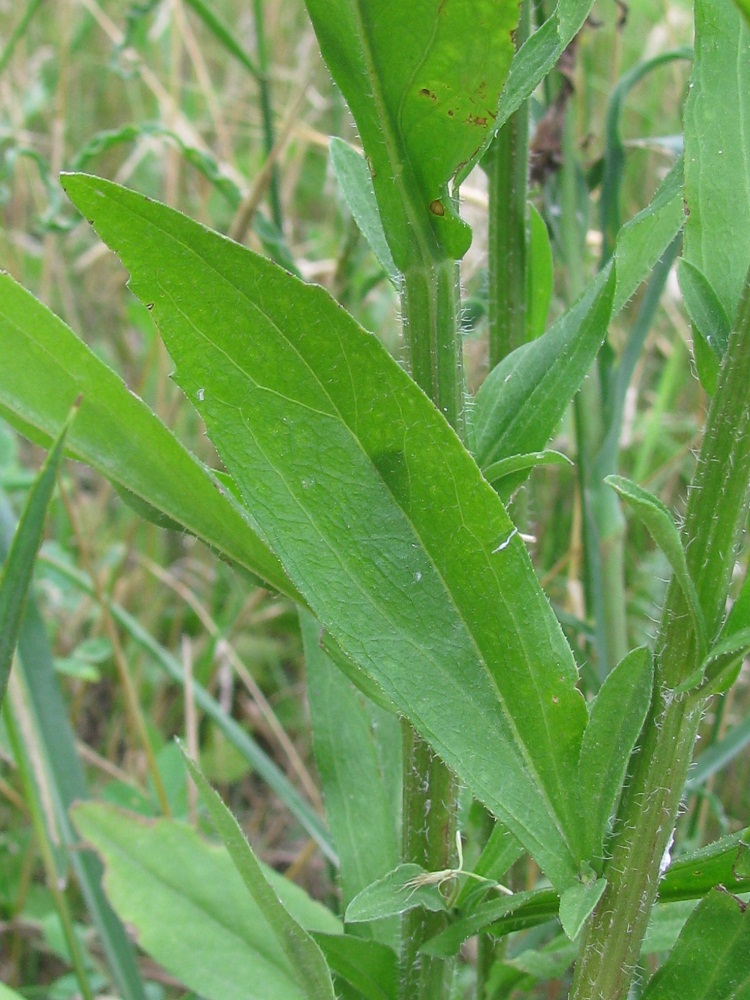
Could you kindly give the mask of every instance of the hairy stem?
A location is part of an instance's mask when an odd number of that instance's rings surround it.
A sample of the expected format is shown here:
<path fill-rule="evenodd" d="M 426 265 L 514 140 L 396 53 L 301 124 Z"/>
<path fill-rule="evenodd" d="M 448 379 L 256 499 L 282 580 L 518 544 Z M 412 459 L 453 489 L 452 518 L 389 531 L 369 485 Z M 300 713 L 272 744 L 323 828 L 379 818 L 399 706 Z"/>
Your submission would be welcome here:
<path fill-rule="evenodd" d="M 669 589 L 657 639 L 655 697 L 631 771 L 612 844 L 611 858 L 606 871 L 608 886 L 585 931 L 571 995 L 572 1000 L 625 1000 L 658 886 L 660 867 L 668 851 L 704 704 L 695 693 L 676 695 L 674 689 L 696 669 L 696 645 L 682 592 L 673 581 Z M 709 411 L 702 449 L 689 497 L 683 534 L 688 563 L 702 607 L 710 640 L 716 636 L 721 622 L 737 549 L 747 518 L 750 466 L 750 276 L 748 272 L 736 322 L 720 372 L 719 383 Z"/>

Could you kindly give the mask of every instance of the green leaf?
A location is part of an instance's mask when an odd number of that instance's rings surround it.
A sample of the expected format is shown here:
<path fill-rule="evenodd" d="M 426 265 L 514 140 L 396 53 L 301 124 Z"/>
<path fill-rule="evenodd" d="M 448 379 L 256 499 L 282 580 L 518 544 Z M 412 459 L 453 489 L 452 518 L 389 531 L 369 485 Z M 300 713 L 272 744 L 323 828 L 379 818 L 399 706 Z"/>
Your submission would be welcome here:
<path fill-rule="evenodd" d="M 392 283 L 397 286 L 400 280 L 400 275 L 393 260 L 388 244 L 379 212 L 371 175 L 364 158 L 348 143 L 338 137 L 332 137 L 329 143 L 330 157 L 336 179 L 342 191 L 353 218 Z"/>
<path fill-rule="evenodd" d="M 346 923 L 357 923 L 373 921 L 402 914 L 418 907 L 433 911 L 446 910 L 446 905 L 437 880 L 431 880 L 431 873 L 413 862 L 400 865 L 361 891 L 352 901 L 346 909 L 345 918 Z"/>
<path fill-rule="evenodd" d="M 592 282 L 578 301 L 545 335 L 515 350 L 490 372 L 477 394 L 473 417 L 472 438 L 477 461 L 483 469 L 511 456 L 542 450 L 590 367 L 605 336 L 610 317 L 615 284 L 614 270 L 607 269 Z M 506 496 L 512 481 L 505 485 Z"/>
<path fill-rule="evenodd" d="M 474 0 L 469 14 L 466 4 L 455 0 L 399 4 L 379 0 L 306 0 L 325 62 L 351 109 L 368 158 L 383 225 L 396 266 L 404 272 L 416 256 L 461 258 L 470 245 L 471 233 L 455 212 L 447 186 L 454 173 L 475 155 L 493 127 L 498 101 L 515 51 L 511 36 L 518 19 L 518 0 Z"/>
<path fill-rule="evenodd" d="M 539 466 L 554 465 L 573 465 L 572 461 L 562 453 L 552 450 L 546 450 L 538 452 L 510 456 L 494 463 L 482 470 L 486 480 L 495 485 L 507 477 L 512 477 L 516 481 L 516 473 L 523 471 L 524 472 Z M 506 490 L 499 490 L 501 496 L 505 496 Z"/>
<path fill-rule="evenodd" d="M 581 831 L 576 775 L 586 710 L 576 686 L 576 663 L 519 539 L 505 510 L 447 423 L 376 339 L 360 328 L 322 289 L 304 285 L 274 265 L 168 209 L 111 183 L 83 176 L 65 178 L 67 190 L 129 267 L 133 292 L 154 305 L 153 313 L 177 367 L 176 378 L 193 402 L 264 534 L 320 621 L 351 659 L 359 664 L 481 801 L 514 832 L 554 883 L 563 887 L 576 877 Z"/>
<path fill-rule="evenodd" d="M 673 861 L 659 883 L 659 898 L 666 901 L 684 900 L 702 897 L 714 886 L 721 885 L 733 892 L 745 892 L 750 890 L 750 873 L 747 869 L 746 862 L 750 840 L 750 827 Z"/>
<path fill-rule="evenodd" d="M 14 538 L 0 572 L 0 705 L 4 697 L 32 580 L 36 555 L 43 539 L 47 510 L 55 488 L 57 474 L 63 455 L 65 439 L 78 406 L 76 406 L 65 422 L 30 491 Z"/>
<path fill-rule="evenodd" d="M 26 1000 L 23 996 L 15 991 L 0 983 L 0 1000 Z"/>
<path fill-rule="evenodd" d="M 544 333 L 546 326 L 554 285 L 554 270 L 551 243 L 546 223 L 534 205 L 530 201 L 527 206 L 529 218 L 529 231 L 527 269 L 527 340 L 536 339 Z"/>
<path fill-rule="evenodd" d="M 375 941 L 367 940 L 349 935 L 334 935 L 314 934 L 314 938 L 323 952 L 329 966 L 334 973 L 353 987 L 367 1000 L 396 1000 L 398 985 L 398 962 L 393 950 Z"/>
<path fill-rule="evenodd" d="M 706 643 L 706 629 L 703 614 L 693 580 L 690 576 L 684 550 L 675 524 L 671 514 L 661 500 L 628 479 L 615 475 L 610 475 L 603 480 L 614 489 L 630 507 L 647 529 L 667 559 L 686 600 L 698 647 L 698 664 L 700 665 L 705 655 Z M 689 680 L 691 687 L 695 680 L 691 677 Z"/>
<path fill-rule="evenodd" d="M 9 422 L 36 441 L 45 443 L 58 434 L 73 403 L 82 396 L 79 412 L 66 441 L 71 456 L 87 463 L 207 543 L 213 548 L 251 571 L 285 594 L 297 596 L 278 562 L 258 536 L 246 513 L 219 488 L 208 470 L 184 448 L 135 394 L 73 334 L 69 327 L 6 274 L 0 273 L 0 405 L 0 412 Z"/>
<path fill-rule="evenodd" d="M 685 145 L 692 152 L 685 165 L 685 201 L 689 213 L 685 228 L 684 258 L 702 272 L 730 320 L 734 320 L 750 257 L 750 198 L 748 191 L 750 172 L 750 105 L 746 97 L 750 91 L 750 28 L 732 3 L 713 0 L 696 0 L 694 5 L 696 48 L 688 95 L 684 112 Z"/>
<path fill-rule="evenodd" d="M 399 859 L 400 834 L 401 754 L 401 726 L 396 717 L 369 703 L 331 661 L 319 645 L 320 624 L 307 612 L 299 612 L 306 662 L 308 699 L 316 763 L 322 786 L 328 822 L 340 860 L 342 894 L 344 907 L 364 888 L 396 867 Z"/>
<path fill-rule="evenodd" d="M 494 121 L 494 128 L 479 151 L 462 166 L 457 175 L 457 182 L 461 184 L 487 149 L 497 131 L 533 92 L 549 72 L 554 68 L 563 52 L 581 29 L 593 5 L 593 0 L 560 0 L 545 22 L 521 47 L 512 62 L 506 86 L 503 91 Z"/>
<path fill-rule="evenodd" d="M 748 27 L 750 27 L 750 0 L 733 0 L 742 14 Z"/>
<path fill-rule="evenodd" d="M 194 762 L 189 757 L 180 746 L 190 774 L 196 784 L 213 823 L 223 842 L 238 874 L 274 936 L 276 942 L 286 957 L 302 994 L 308 1000 L 335 1000 L 329 971 L 321 951 L 311 936 L 291 917 L 267 880 L 256 857 L 236 820 Z"/>
<path fill-rule="evenodd" d="M 699 690 L 702 697 L 725 692 L 737 679 L 744 659 L 750 652 L 750 628 L 744 628 L 719 638 L 708 654 L 702 667 L 705 682 Z"/>
<path fill-rule="evenodd" d="M 561 896 L 559 910 L 559 918 L 564 931 L 570 941 L 574 941 L 578 936 L 584 923 L 591 913 L 601 897 L 608 883 L 604 877 L 581 882 L 566 889 Z"/>
<path fill-rule="evenodd" d="M 715 1000 L 726 998 L 733 1000 L 750 1000 L 750 911 L 744 903 L 722 890 L 714 889 L 698 905 L 688 919 L 678 940 L 665 963 L 648 984 L 642 996 L 643 1000 Z"/>
<path fill-rule="evenodd" d="M 137 929 L 138 943 L 164 967 L 207 1000 L 305 1000 L 306 994 L 300 987 L 287 956 L 262 910 L 254 902 L 225 849 L 203 841 L 191 827 L 170 819 L 146 820 L 104 804 L 86 803 L 75 806 L 72 817 L 82 836 L 99 852 L 105 862 L 105 889 L 120 917 Z M 298 888 L 266 868 L 264 873 L 291 916 L 308 931 L 341 932 L 337 919 Z"/>
<path fill-rule="evenodd" d="M 640 733 L 651 701 L 653 680 L 653 661 L 650 651 L 643 646 L 630 652 L 609 674 L 590 707 L 590 718 L 584 735 L 579 766 L 579 778 L 584 794 L 587 828 L 588 861 L 596 868 L 603 856 L 602 852 L 610 821 L 620 797 L 629 759 Z"/>
<path fill-rule="evenodd" d="M 649 205 L 626 223 L 617 234 L 614 256 L 617 272 L 617 289 L 614 296 L 613 315 L 617 315 L 646 278 L 683 227 L 685 220 L 685 210 L 683 198 L 684 166 L 680 157 L 662 182 Z"/>
<path fill-rule="evenodd" d="M 694 265 L 683 258 L 678 263 L 678 281 L 688 315 L 698 336 L 693 343 L 695 358 L 701 383 L 709 394 L 713 394 L 717 384 L 719 365 L 726 349 L 731 329 L 731 324 L 722 304 L 703 273 Z"/>

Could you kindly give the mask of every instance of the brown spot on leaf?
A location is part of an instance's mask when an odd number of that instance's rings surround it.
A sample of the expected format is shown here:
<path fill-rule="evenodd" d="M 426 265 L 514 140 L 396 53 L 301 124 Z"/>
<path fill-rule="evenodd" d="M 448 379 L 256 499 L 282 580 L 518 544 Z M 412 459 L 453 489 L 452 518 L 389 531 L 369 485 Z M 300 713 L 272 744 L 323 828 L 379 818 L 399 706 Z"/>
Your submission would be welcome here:
<path fill-rule="evenodd" d="M 442 203 L 439 199 L 436 199 L 431 202 L 429 207 L 431 212 L 436 216 L 441 217 L 445 215 L 445 211 L 444 207 Z"/>
<path fill-rule="evenodd" d="M 424 96 L 430 99 L 431 101 L 436 102 L 437 100 L 436 94 L 428 88 L 422 88 L 419 93 Z"/>

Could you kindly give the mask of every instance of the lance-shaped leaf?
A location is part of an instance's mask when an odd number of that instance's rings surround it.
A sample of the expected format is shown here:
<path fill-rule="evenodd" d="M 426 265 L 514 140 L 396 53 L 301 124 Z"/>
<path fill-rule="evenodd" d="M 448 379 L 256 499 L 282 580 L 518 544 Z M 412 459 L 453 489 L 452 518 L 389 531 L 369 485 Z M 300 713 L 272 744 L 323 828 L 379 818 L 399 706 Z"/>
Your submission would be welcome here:
<path fill-rule="evenodd" d="M 29 493 L 26 504 L 9 552 L 0 572 L 0 705 L 3 700 L 20 631 L 37 553 L 42 540 L 48 506 L 54 491 L 57 473 L 62 458 L 65 439 L 74 411 L 65 423 Z"/>
<path fill-rule="evenodd" d="M 750 910 L 744 902 L 719 889 L 714 889 L 705 897 L 689 917 L 668 959 L 647 986 L 643 994 L 643 1000 L 711 1000 L 722 998 L 734 1000 L 750 1000 L 750 964 L 747 959 L 750 948 Z"/>
<path fill-rule="evenodd" d="M 274 265 L 168 209 L 111 183 L 79 175 L 64 180 L 70 195 L 130 269 L 132 290 L 149 304 L 177 368 L 176 379 L 197 408 L 264 535 L 323 626 L 374 681 L 472 791 L 521 840 L 556 886 L 566 886 L 577 876 L 582 822 L 576 776 L 586 708 L 576 686 L 576 664 L 521 542 L 503 506 L 445 420 L 375 338 L 365 332 L 320 288 L 306 286 Z"/>
<path fill-rule="evenodd" d="M 697 658 L 699 670 L 698 675 L 687 680 L 691 686 L 702 678 L 703 660 L 706 649 L 706 625 L 696 588 L 688 569 L 687 560 L 678 531 L 671 514 L 664 503 L 651 493 L 624 477 L 610 474 L 604 481 L 613 488 L 635 513 L 666 557 L 685 598 L 690 617 L 695 633 L 698 650 Z"/>
<path fill-rule="evenodd" d="M 581 787 L 587 799 L 587 843 L 588 861 L 597 868 L 602 858 L 602 849 L 610 821 L 619 800 L 630 756 L 640 733 L 651 701 L 653 678 L 653 663 L 650 651 L 642 646 L 631 652 L 610 672 L 590 708 L 590 719 L 584 737 L 579 768 Z"/>
<path fill-rule="evenodd" d="M 259 537 L 246 513 L 219 487 L 206 468 L 180 444 L 148 407 L 56 316 L 5 273 L 1 273 L 0 286 L 0 415 L 33 440 L 45 444 L 59 433 L 74 402 L 82 397 L 77 417 L 65 444 L 72 456 L 91 465 L 147 508 L 186 528 L 220 552 L 291 596 L 297 596 L 275 557 Z"/>
<path fill-rule="evenodd" d="M 453 209 L 447 186 L 457 169 L 473 157 L 492 128 L 500 96 L 514 51 L 511 35 L 518 20 L 518 0 L 414 0 L 408 4 L 386 0 L 306 0 L 325 62 L 352 110 L 368 158 L 382 220 L 395 263 L 403 272 L 418 256 L 461 258 L 470 244 L 470 231 Z"/>
<path fill-rule="evenodd" d="M 710 0 L 695 0 L 696 46 L 690 85 L 684 113 L 685 143 L 690 153 L 685 165 L 685 200 L 689 213 L 685 228 L 684 258 L 702 272 L 730 320 L 734 320 L 750 257 L 750 199 L 747 194 L 750 174 L 750 108 L 747 96 L 750 91 L 750 28 L 733 3 Z"/>

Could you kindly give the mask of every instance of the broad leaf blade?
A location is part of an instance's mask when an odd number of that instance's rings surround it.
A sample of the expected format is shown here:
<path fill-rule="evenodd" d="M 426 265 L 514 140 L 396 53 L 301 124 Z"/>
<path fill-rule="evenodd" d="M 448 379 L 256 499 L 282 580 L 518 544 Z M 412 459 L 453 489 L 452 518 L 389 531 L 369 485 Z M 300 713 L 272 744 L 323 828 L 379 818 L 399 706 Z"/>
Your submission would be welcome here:
<path fill-rule="evenodd" d="M 315 934 L 314 937 L 324 954 L 331 970 L 357 990 L 367 1000 L 396 1000 L 398 983 L 398 963 L 395 953 L 389 948 L 377 942 L 348 935 L 333 935 Z"/>
<path fill-rule="evenodd" d="M 43 537 L 47 511 L 55 486 L 57 473 L 62 459 L 65 439 L 74 412 L 65 423 L 30 491 L 15 535 L 9 551 L 0 571 L 0 705 L 3 700 L 20 631 L 37 553 Z"/>
<path fill-rule="evenodd" d="M 65 179 L 70 194 L 130 267 L 133 291 L 149 303 L 177 367 L 176 379 L 193 401 L 267 538 L 320 621 L 481 800 L 509 826 L 556 884 L 566 885 L 577 873 L 581 822 L 575 777 L 586 714 L 572 654 L 537 580 L 521 540 L 515 536 L 506 512 L 447 423 L 375 339 L 357 326 L 322 289 L 306 286 L 273 265 L 174 212 L 109 183 L 79 175 Z"/>
<path fill-rule="evenodd" d="M 559 910 L 559 918 L 564 931 L 570 941 L 574 941 L 578 936 L 584 923 L 591 913 L 601 897 L 607 884 L 606 878 L 600 878 L 570 886 L 561 896 Z"/>
<path fill-rule="evenodd" d="M 446 909 L 445 901 L 436 882 L 430 880 L 430 875 L 419 864 L 407 863 L 398 866 L 364 889 L 355 897 L 347 908 L 345 916 L 346 923 L 357 923 L 374 921 L 399 915 L 419 907 L 434 911 L 441 911 Z"/>
<path fill-rule="evenodd" d="M 750 104 L 750 28 L 732 3 L 713 0 L 695 0 L 696 46 L 689 92 L 684 112 L 685 146 L 691 150 L 685 168 L 685 199 L 689 214 L 685 227 L 684 258 L 701 271 L 716 294 L 730 320 L 734 319 L 750 257 Z"/>
<path fill-rule="evenodd" d="M 641 647 L 631 652 L 610 672 L 590 708 L 590 718 L 584 736 L 579 767 L 579 776 L 586 803 L 588 861 L 596 866 L 600 861 L 609 822 L 618 802 L 630 757 L 641 730 L 651 701 L 654 667 L 649 649 Z"/>
<path fill-rule="evenodd" d="M 733 1000 L 750 1000 L 750 907 L 721 889 L 715 889 L 697 906 L 688 919 L 668 959 L 647 986 L 643 994 L 643 1000 L 711 1000 L 726 998 Z"/>
<path fill-rule="evenodd" d="M 271 887 L 238 823 L 197 766 L 182 750 L 190 774 L 196 784 L 213 823 L 220 835 L 234 866 L 288 961 L 301 992 L 309 1000 L 335 1000 L 330 975 L 321 951 L 310 935 L 293 919 Z"/>
<path fill-rule="evenodd" d="M 56 316 L 6 274 L 0 274 L 0 408 L 9 421 L 34 440 L 44 443 L 58 434 L 74 401 L 83 396 L 78 415 L 66 441 L 70 454 L 88 464 L 216 549 L 291 597 L 298 595 L 240 507 L 221 491 L 205 466 L 187 451 L 138 397 Z"/>
<path fill-rule="evenodd" d="M 265 917 L 249 895 L 225 848 L 207 844 L 186 824 L 164 819 L 149 821 L 107 805 L 90 803 L 75 806 L 72 817 L 82 836 L 97 850 L 105 862 L 105 884 L 109 898 L 122 919 L 137 929 L 139 944 L 168 970 L 207 1000 L 306 1000 L 287 959 Z M 332 915 L 295 886 L 276 875 L 271 884 L 290 914 L 309 931 L 339 933 L 340 927 Z"/>
<path fill-rule="evenodd" d="M 423 0 L 399 5 L 385 0 L 306 0 L 324 58 L 355 119 L 370 165 L 381 216 L 395 264 L 403 271 L 416 252 L 461 257 L 469 247 L 470 231 L 453 210 L 446 186 L 456 170 L 475 155 L 492 128 L 499 98 L 514 51 L 511 34 L 518 20 L 518 0 L 473 0 L 470 8 L 459 0 Z"/>

